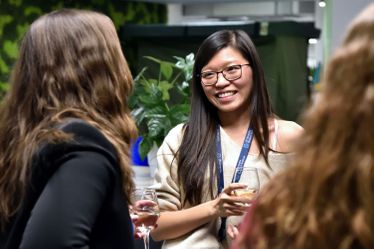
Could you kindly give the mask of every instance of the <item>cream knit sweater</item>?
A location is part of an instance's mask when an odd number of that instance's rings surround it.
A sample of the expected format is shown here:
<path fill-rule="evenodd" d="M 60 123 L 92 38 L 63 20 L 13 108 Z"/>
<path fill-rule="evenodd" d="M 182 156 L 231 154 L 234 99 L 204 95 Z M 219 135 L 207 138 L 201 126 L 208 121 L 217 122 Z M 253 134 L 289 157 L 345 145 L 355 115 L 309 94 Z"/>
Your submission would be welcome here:
<path fill-rule="evenodd" d="M 184 194 L 177 180 L 177 170 L 178 164 L 177 160 L 173 160 L 176 153 L 181 142 L 183 134 L 183 124 L 179 124 L 170 131 L 158 151 L 157 156 L 158 166 L 155 176 L 155 182 L 153 186 L 157 191 L 161 211 L 170 211 L 190 208 L 189 204 L 183 206 L 182 201 L 184 198 Z M 176 239 L 164 241 L 162 249 L 225 249 L 229 248 L 230 241 L 225 241 L 222 245 L 217 239 L 218 230 L 220 226 L 220 219 L 216 219 L 198 228 L 183 236 Z M 244 167 L 255 167 L 259 169 L 260 186 L 263 186 L 271 176 L 283 169 L 286 165 L 287 155 L 284 154 L 269 152 L 269 159 L 270 169 L 265 163 L 263 158 L 256 155 L 249 154 L 245 163 Z M 224 174 L 225 187 L 230 184 L 240 152 L 241 148 L 234 142 L 230 138 L 221 127 L 221 143 L 223 156 Z M 242 217 L 228 217 L 227 224 L 237 224 L 241 222 Z M 210 196 L 206 193 L 203 201 L 210 201 Z M 242 178 L 239 182 L 246 182 Z M 210 173 L 206 173 L 207 177 Z"/>

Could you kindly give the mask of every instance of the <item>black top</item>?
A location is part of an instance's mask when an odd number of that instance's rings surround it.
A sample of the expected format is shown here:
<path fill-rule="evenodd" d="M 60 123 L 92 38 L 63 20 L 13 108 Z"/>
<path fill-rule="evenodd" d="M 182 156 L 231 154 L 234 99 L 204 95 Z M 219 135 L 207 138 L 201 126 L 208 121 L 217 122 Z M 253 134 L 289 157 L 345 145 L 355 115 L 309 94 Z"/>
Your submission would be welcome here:
<path fill-rule="evenodd" d="M 73 141 L 57 144 L 48 144 L 42 147 L 34 157 L 31 182 L 23 205 L 9 226 L 5 234 L 0 236 L 0 247 L 9 249 L 18 248 L 52 249 L 59 248 L 95 248 L 102 249 L 120 248 L 133 249 L 133 239 L 131 222 L 128 211 L 128 204 L 122 193 L 122 182 L 118 164 L 117 154 L 113 146 L 103 135 L 100 131 L 81 120 L 74 119 L 60 127 L 63 131 L 74 134 Z"/>

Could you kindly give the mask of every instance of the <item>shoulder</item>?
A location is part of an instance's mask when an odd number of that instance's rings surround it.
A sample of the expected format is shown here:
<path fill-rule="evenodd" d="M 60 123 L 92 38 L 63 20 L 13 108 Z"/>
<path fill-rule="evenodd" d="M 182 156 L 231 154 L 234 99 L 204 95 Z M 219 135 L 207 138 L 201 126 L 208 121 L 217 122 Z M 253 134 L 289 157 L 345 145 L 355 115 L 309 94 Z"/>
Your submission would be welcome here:
<path fill-rule="evenodd" d="M 181 123 L 177 125 L 170 130 L 165 138 L 165 140 L 178 140 L 178 141 L 182 139 L 183 133 L 184 133 L 185 125 L 184 123 Z"/>
<path fill-rule="evenodd" d="M 80 142 L 89 142 L 101 144 L 103 146 L 107 146 L 111 147 L 109 142 L 100 130 L 100 129 L 95 127 L 87 122 L 81 119 L 79 119 L 73 118 L 66 121 L 58 125 L 57 128 L 62 131 L 73 135 L 75 141 Z"/>
<path fill-rule="evenodd" d="M 295 145 L 296 141 L 300 138 L 304 131 L 304 129 L 298 124 L 296 122 L 283 120 L 277 120 L 278 124 L 278 132 L 277 136 L 279 148 L 280 152 L 289 153 L 289 152 L 293 152 L 295 149 Z"/>
<path fill-rule="evenodd" d="M 160 148 L 162 149 L 160 150 L 170 150 L 174 152 L 176 152 L 178 149 L 180 145 L 183 138 L 184 131 L 185 127 L 185 123 L 181 123 L 172 128 L 168 133 L 164 139 L 162 144 Z"/>
<path fill-rule="evenodd" d="M 107 139 L 101 131 L 97 128 L 85 121 L 80 119 L 70 119 L 56 126 L 57 129 L 62 131 L 73 136 L 68 140 L 63 142 L 55 143 L 50 143 L 46 144 L 40 149 L 38 154 L 45 160 L 49 160 L 55 162 L 62 159 L 66 159 L 68 155 L 79 153 L 88 155 L 92 153 L 99 154 L 109 160 L 114 166 L 118 160 L 116 151 L 113 145 Z"/>
<path fill-rule="evenodd" d="M 58 126 L 59 129 L 69 134 L 73 134 L 73 142 L 76 143 L 86 145 L 97 146 L 105 148 L 113 151 L 114 149 L 113 145 L 107 139 L 99 128 L 95 127 L 87 122 L 81 119 L 77 119 L 73 118 L 75 119 L 70 119 L 66 122 L 63 123 Z"/>

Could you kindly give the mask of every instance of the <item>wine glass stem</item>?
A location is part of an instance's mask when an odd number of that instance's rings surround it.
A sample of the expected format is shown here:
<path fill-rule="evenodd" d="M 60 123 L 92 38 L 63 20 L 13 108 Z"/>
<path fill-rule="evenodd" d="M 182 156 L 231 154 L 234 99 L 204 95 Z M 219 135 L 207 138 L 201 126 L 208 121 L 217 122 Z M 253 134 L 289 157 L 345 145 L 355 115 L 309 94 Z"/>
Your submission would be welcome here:
<path fill-rule="evenodd" d="M 147 231 L 145 235 L 144 237 L 143 235 L 144 247 L 145 249 L 149 249 L 149 231 Z"/>

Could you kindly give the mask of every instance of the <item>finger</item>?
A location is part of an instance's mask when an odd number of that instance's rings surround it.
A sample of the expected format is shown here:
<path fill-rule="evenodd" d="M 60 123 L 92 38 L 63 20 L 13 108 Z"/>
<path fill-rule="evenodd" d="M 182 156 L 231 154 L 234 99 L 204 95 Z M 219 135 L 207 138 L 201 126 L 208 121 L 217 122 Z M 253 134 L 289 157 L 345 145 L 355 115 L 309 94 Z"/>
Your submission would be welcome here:
<path fill-rule="evenodd" d="M 237 196 L 233 195 L 231 196 L 225 197 L 224 200 L 225 202 L 230 203 L 237 203 L 243 205 L 248 206 L 257 198 L 252 198 L 252 199 L 242 196 Z"/>
<path fill-rule="evenodd" d="M 238 209 L 225 209 L 221 211 L 219 215 L 220 217 L 237 216 L 241 216 L 245 214 L 245 211 Z"/>
<path fill-rule="evenodd" d="M 241 211 L 234 210 L 230 210 L 226 212 L 225 216 L 222 217 L 237 216 L 241 216 L 245 214 L 245 212 Z"/>
<path fill-rule="evenodd" d="M 235 237 L 234 226 L 230 224 L 227 226 L 227 234 L 231 240 L 235 239 Z"/>
<path fill-rule="evenodd" d="M 232 232 L 234 236 L 233 237 L 232 239 L 235 239 L 239 234 L 239 228 L 238 230 L 237 226 L 233 226 L 232 228 Z"/>
<path fill-rule="evenodd" d="M 227 204 L 226 202 L 226 204 L 222 206 L 222 210 L 230 211 L 241 212 L 245 212 L 247 209 L 247 207 L 241 204 Z"/>
<path fill-rule="evenodd" d="M 243 204 L 241 203 L 231 202 L 233 203 L 229 202 L 225 202 L 227 203 L 223 203 L 221 207 L 222 209 L 227 210 L 232 210 L 237 209 L 245 210 L 245 208 L 243 209 Z"/>
<path fill-rule="evenodd" d="M 242 189 L 247 187 L 247 185 L 243 183 L 231 183 L 230 185 L 223 189 L 223 193 L 224 192 L 227 194 L 231 195 L 232 191 L 236 189 Z"/>
<path fill-rule="evenodd" d="M 247 212 L 247 207 L 242 205 L 238 206 L 236 206 L 229 209 L 227 210 L 230 210 L 234 212 L 239 212 L 243 213 Z"/>
<path fill-rule="evenodd" d="M 241 204 L 240 205 L 232 206 L 226 208 L 226 211 L 230 211 L 232 212 L 239 213 L 243 214 L 247 212 L 248 208 L 248 207 Z"/>
<path fill-rule="evenodd" d="M 223 195 L 221 199 L 223 203 L 228 203 L 232 205 L 236 205 L 235 204 L 239 206 L 240 205 L 248 204 L 252 202 L 254 200 L 247 199 L 249 198 L 234 196 L 235 195 L 229 196 L 225 195 L 224 197 Z"/>
<path fill-rule="evenodd" d="M 134 238 L 136 239 L 140 239 L 141 237 L 141 233 L 134 233 Z"/>
<path fill-rule="evenodd" d="M 135 206 L 137 209 L 141 209 L 147 207 L 153 207 L 157 205 L 157 203 L 151 200 L 140 200 L 135 203 Z"/>

